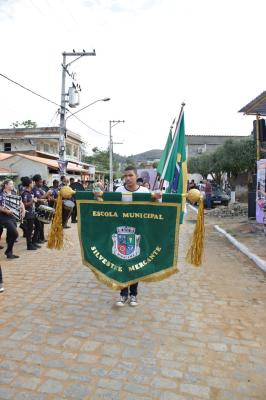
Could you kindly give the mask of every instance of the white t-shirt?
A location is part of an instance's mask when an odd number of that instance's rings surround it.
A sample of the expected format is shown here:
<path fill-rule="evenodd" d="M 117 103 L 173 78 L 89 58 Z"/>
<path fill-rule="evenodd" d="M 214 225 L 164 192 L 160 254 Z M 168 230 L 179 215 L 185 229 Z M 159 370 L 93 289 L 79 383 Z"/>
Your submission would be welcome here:
<path fill-rule="evenodd" d="M 146 187 L 140 186 L 134 191 L 132 191 L 128 189 L 123 185 L 124 186 L 119 186 L 116 190 L 116 192 L 118 192 L 122 193 L 122 201 L 132 201 L 132 193 L 137 193 L 135 192 L 142 193 L 150 193 L 150 192 Z"/>

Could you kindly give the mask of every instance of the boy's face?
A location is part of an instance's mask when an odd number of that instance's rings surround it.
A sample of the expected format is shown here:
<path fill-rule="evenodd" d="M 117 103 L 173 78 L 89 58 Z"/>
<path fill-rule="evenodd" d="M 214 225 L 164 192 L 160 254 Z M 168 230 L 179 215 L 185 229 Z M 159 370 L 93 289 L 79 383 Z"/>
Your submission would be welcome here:
<path fill-rule="evenodd" d="M 136 185 L 137 177 L 137 176 L 134 171 L 135 170 L 127 170 L 129 171 L 124 171 L 124 179 L 126 186 L 131 186 Z"/>

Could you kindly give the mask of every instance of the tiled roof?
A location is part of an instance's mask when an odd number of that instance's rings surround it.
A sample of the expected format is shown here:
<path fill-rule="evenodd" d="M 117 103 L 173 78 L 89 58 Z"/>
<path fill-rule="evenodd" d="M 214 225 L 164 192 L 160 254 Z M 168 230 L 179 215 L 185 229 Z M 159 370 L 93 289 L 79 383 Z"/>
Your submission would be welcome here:
<path fill-rule="evenodd" d="M 17 173 L 13 171 L 9 168 L 0 168 L 0 176 L 10 175 L 15 176 L 17 176 Z"/>
<path fill-rule="evenodd" d="M 26 154 L 20 153 L 16 153 L 11 155 L 12 156 L 19 156 L 23 158 L 24 158 L 47 165 L 50 168 L 57 170 L 59 169 L 58 165 L 57 160 L 50 159 L 42 157 L 34 156 Z M 87 170 L 76 164 L 71 162 L 68 162 L 67 169 L 67 171 L 81 172 L 88 173 L 88 170 Z"/>
<path fill-rule="evenodd" d="M 5 153 L 0 153 L 0 161 L 3 160 L 7 159 L 8 158 L 13 156 L 13 154 Z"/>

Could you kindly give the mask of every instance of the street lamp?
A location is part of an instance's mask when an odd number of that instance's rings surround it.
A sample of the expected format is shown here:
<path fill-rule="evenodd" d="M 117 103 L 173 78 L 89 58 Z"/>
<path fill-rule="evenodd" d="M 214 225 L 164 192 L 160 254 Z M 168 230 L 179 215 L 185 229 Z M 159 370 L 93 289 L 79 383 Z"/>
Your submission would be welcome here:
<path fill-rule="evenodd" d="M 115 120 L 111 121 L 110 119 L 109 124 L 109 191 L 112 192 L 113 190 L 113 147 L 112 132 L 112 128 L 116 125 L 120 123 L 124 123 L 126 121 L 124 120 Z"/>
<path fill-rule="evenodd" d="M 107 97 L 105 98 L 96 100 L 91 103 L 87 105 L 75 112 L 70 114 L 65 120 L 66 122 L 70 117 L 74 116 L 81 111 L 82 111 L 87 108 L 98 102 L 104 101 L 102 102 L 110 101 L 111 99 Z"/>
<path fill-rule="evenodd" d="M 64 134 L 62 135 L 60 135 L 60 142 L 59 157 L 59 161 L 63 161 L 60 167 L 60 172 L 61 174 L 65 174 L 65 163 L 66 143 L 66 122 L 70 117 L 74 116 L 81 111 L 93 105 L 98 102 L 104 101 L 105 102 L 111 100 L 109 97 L 106 97 L 102 99 L 98 99 L 87 105 L 75 112 L 70 114 L 67 118 L 65 118 L 63 122 L 64 128 Z"/>

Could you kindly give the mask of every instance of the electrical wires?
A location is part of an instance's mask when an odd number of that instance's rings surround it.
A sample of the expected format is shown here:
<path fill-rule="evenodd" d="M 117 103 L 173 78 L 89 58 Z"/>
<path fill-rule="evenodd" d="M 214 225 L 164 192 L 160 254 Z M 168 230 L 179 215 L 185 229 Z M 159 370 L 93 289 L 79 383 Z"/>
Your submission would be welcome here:
<path fill-rule="evenodd" d="M 41 98 L 42 99 L 47 101 L 57 106 L 61 109 L 62 107 L 74 117 L 81 123 L 94 132 L 100 135 L 104 136 L 108 136 L 108 135 L 98 131 L 95 129 L 91 127 L 75 115 L 65 107 L 64 107 L 53 101 L 43 96 L 32 90 L 17 82 L 12 79 L 1 73 L 0 72 L 0 76 L 1 76 L 6 79 L 12 83 L 29 92 Z"/>

